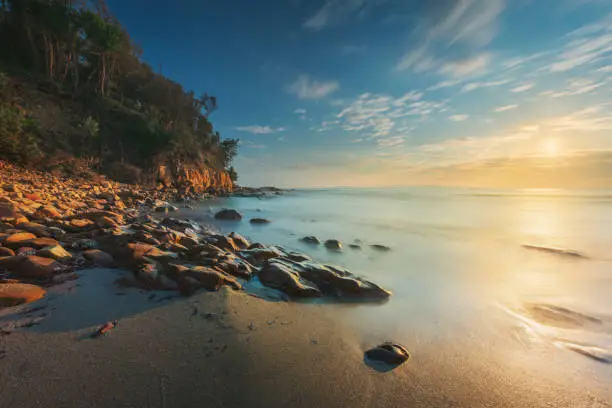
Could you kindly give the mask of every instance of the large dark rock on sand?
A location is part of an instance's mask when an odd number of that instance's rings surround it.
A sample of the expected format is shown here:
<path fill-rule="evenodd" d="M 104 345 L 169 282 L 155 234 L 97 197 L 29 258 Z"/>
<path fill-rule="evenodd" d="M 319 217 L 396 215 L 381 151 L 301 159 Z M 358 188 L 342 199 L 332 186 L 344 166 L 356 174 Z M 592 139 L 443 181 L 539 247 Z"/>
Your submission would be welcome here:
<path fill-rule="evenodd" d="M 386 342 L 365 352 L 365 357 L 370 360 L 376 361 L 395 366 L 402 364 L 410 358 L 410 355 L 406 348 L 401 345 L 389 342 Z"/>
<path fill-rule="evenodd" d="M 217 291 L 221 286 L 228 285 L 237 290 L 241 289 L 241 284 L 232 277 L 213 269 L 201 266 L 200 266 L 189 269 L 184 274 L 184 275 L 198 281 L 203 288 L 210 291 Z"/>
<path fill-rule="evenodd" d="M 340 241 L 335 239 L 330 239 L 324 242 L 326 243 L 324 244 L 326 248 L 331 250 L 338 251 L 342 249 L 342 245 Z"/>
<path fill-rule="evenodd" d="M 283 256 L 286 254 L 279 249 L 274 247 L 265 247 L 263 248 L 250 249 L 239 252 L 240 254 L 252 264 L 256 266 L 260 266 L 264 262 L 271 259 Z"/>
<path fill-rule="evenodd" d="M 215 219 L 222 220 L 226 220 L 239 221 L 242 219 L 242 215 L 237 211 L 233 209 L 223 209 L 215 214 Z"/>
<path fill-rule="evenodd" d="M 45 258 L 33 255 L 27 256 L 19 256 L 11 257 L 14 259 L 9 259 L 6 265 L 10 272 L 19 277 L 30 278 L 48 278 L 54 275 L 57 271 L 61 269 L 61 265 L 53 259 Z"/>
<path fill-rule="evenodd" d="M 14 283 L 2 283 L 0 286 L 0 308 L 14 306 L 35 301 L 45 297 L 46 291 L 40 287 L 35 285 Z"/>
<path fill-rule="evenodd" d="M 251 224 L 261 225 L 270 223 L 271 221 L 267 219 L 263 218 L 252 218 L 250 221 Z"/>
<path fill-rule="evenodd" d="M 321 297 L 322 293 L 316 286 L 300 278 L 300 275 L 285 264 L 274 262 L 266 262 L 259 273 L 259 279 L 264 285 L 281 291 L 292 297 L 301 298 L 310 298 Z"/>

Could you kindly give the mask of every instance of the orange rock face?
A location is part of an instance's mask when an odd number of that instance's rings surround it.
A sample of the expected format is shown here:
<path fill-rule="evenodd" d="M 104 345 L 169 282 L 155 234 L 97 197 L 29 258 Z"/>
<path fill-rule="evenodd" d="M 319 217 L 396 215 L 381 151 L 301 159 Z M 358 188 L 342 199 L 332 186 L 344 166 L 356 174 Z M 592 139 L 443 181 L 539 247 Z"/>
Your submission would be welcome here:
<path fill-rule="evenodd" d="M 177 169 L 172 170 L 169 166 L 159 166 L 158 171 L 158 180 L 166 187 L 173 187 L 191 190 L 197 192 L 204 192 L 209 189 L 214 189 L 220 191 L 233 191 L 233 183 L 229 175 L 226 171 L 220 171 L 203 166 L 189 165 L 185 165 Z"/>
<path fill-rule="evenodd" d="M 35 285 L 14 283 L 2 283 L 0 286 L 0 307 L 13 306 L 38 300 L 45 296 L 46 292 L 40 287 Z"/>

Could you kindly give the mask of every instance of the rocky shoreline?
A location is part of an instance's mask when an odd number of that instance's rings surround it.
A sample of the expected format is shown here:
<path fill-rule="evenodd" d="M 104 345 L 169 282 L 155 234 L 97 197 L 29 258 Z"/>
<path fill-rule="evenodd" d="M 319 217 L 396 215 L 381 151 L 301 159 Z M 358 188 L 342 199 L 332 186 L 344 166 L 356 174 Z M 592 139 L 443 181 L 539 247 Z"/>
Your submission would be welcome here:
<path fill-rule="evenodd" d="M 176 198 L 175 191 L 117 183 L 101 178 L 94 180 L 59 178 L 47 173 L 25 170 L 0 161 L 0 308 L 35 301 L 45 296 L 45 288 L 79 278 L 75 271 L 95 267 L 120 268 L 134 272 L 117 283 L 147 290 L 177 291 L 187 297 L 200 290 L 215 291 L 226 285 L 237 291 L 255 282 L 276 291 L 287 300 L 322 297 L 343 301 L 384 301 L 390 296 L 389 292 L 371 282 L 358 278 L 345 269 L 318 263 L 306 255 L 288 251 L 280 247 L 249 242 L 238 234 L 218 235 L 205 226 L 180 216 L 180 210 L 167 202 Z M 249 189 L 254 195 L 260 189 Z"/>

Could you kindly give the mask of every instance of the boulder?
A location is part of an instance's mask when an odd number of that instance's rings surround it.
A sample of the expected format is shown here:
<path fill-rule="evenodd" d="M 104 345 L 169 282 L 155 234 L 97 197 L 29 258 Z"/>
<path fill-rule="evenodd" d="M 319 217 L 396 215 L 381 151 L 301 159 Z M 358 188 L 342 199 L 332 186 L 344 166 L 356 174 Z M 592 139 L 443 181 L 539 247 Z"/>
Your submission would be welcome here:
<path fill-rule="evenodd" d="M 410 358 L 410 354 L 404 346 L 390 342 L 386 342 L 365 352 L 365 357 L 370 360 L 378 361 L 387 364 L 396 366 L 402 364 Z"/>
<path fill-rule="evenodd" d="M 35 255 L 36 253 L 36 249 L 32 247 L 26 246 L 25 246 L 17 249 L 16 255 L 23 256 L 31 255 Z"/>
<path fill-rule="evenodd" d="M 263 247 L 265 248 L 252 249 L 244 250 L 239 253 L 252 264 L 256 266 L 260 266 L 264 262 L 271 259 L 283 256 L 285 254 L 278 249 L 274 247 Z"/>
<path fill-rule="evenodd" d="M 59 242 L 52 238 L 34 238 L 27 243 L 28 245 L 37 249 L 41 249 L 46 247 L 59 245 Z"/>
<path fill-rule="evenodd" d="M 301 241 L 309 244 L 318 245 L 321 243 L 319 239 L 317 237 L 313 236 L 306 236 L 301 239 Z"/>
<path fill-rule="evenodd" d="M 321 297 L 322 293 L 318 288 L 309 282 L 303 281 L 297 273 L 284 264 L 266 261 L 259 273 L 259 279 L 264 285 L 281 291 L 292 297 L 301 298 L 308 298 Z"/>
<path fill-rule="evenodd" d="M 270 220 L 262 218 L 252 218 L 250 221 L 251 224 L 256 224 L 260 225 L 263 224 L 267 224 L 271 222 Z"/>
<path fill-rule="evenodd" d="M 246 279 L 250 279 L 252 276 L 254 268 L 247 262 L 233 255 L 227 255 L 217 261 L 215 267 L 216 268 L 225 273 L 227 273 L 235 277 Z"/>
<path fill-rule="evenodd" d="M 72 259 L 72 255 L 68 252 L 60 245 L 50 246 L 36 251 L 36 255 L 45 258 L 53 259 L 62 262 L 68 261 Z"/>
<path fill-rule="evenodd" d="M 197 280 L 189 276 L 180 276 L 177 280 L 178 285 L 180 293 L 184 296 L 189 296 L 196 292 L 196 291 L 202 287 L 202 284 Z"/>
<path fill-rule="evenodd" d="M 189 236 L 181 236 L 178 241 L 178 243 L 189 249 L 191 249 L 195 247 L 195 246 L 199 244 L 197 238 Z"/>
<path fill-rule="evenodd" d="M 61 214 L 58 209 L 51 205 L 45 205 L 38 208 L 35 213 L 35 217 L 40 218 L 50 218 L 57 219 L 62 217 Z"/>
<path fill-rule="evenodd" d="M 38 237 L 50 237 L 51 235 L 49 232 L 47 227 L 41 224 L 30 222 L 24 222 L 16 225 L 16 228 L 34 234 Z"/>
<path fill-rule="evenodd" d="M 0 257 L 10 257 L 15 255 L 14 251 L 8 248 L 4 247 L 0 247 Z"/>
<path fill-rule="evenodd" d="M 224 285 L 228 285 L 236 289 L 241 289 L 241 285 L 233 278 L 213 269 L 201 266 L 197 266 L 186 271 L 185 275 L 198 281 L 201 286 L 210 291 L 215 291 Z"/>
<path fill-rule="evenodd" d="M 327 249 L 338 251 L 342 249 L 342 245 L 340 241 L 335 239 L 330 239 L 324 242 L 326 243 L 324 244 Z"/>
<path fill-rule="evenodd" d="M 385 245 L 377 244 L 374 244 L 370 245 L 370 247 L 375 250 L 383 252 L 386 252 L 391 250 L 391 248 Z"/>
<path fill-rule="evenodd" d="M 230 232 L 229 236 L 240 249 L 247 249 L 250 245 L 247 239 L 235 232 Z"/>
<path fill-rule="evenodd" d="M 349 244 L 349 247 L 352 249 L 356 250 L 360 250 L 361 248 L 362 247 L 358 244 Z"/>
<path fill-rule="evenodd" d="M 19 232 L 9 235 L 4 241 L 4 245 L 8 247 L 15 248 L 26 245 L 32 240 L 37 237 L 33 234 L 28 232 Z"/>
<path fill-rule="evenodd" d="M 233 209 L 223 209 L 215 214 L 215 219 L 222 220 L 240 221 L 242 219 L 242 215 L 237 211 Z"/>
<path fill-rule="evenodd" d="M 240 250 L 239 246 L 235 243 L 233 239 L 229 237 L 221 235 L 216 235 L 212 237 L 215 239 L 215 245 L 220 248 L 227 251 L 232 251 L 234 252 Z"/>
<path fill-rule="evenodd" d="M 95 265 L 105 267 L 112 267 L 115 263 L 113 257 L 109 254 L 103 251 L 96 249 L 90 249 L 82 252 L 83 257 L 87 260 Z"/>
<path fill-rule="evenodd" d="M 112 218 L 107 216 L 103 216 L 98 219 L 95 223 L 98 227 L 103 228 L 114 228 L 118 226 L 117 220 L 116 222 L 114 218 Z"/>
<path fill-rule="evenodd" d="M 0 308 L 14 306 L 35 301 L 44 297 L 46 293 L 45 290 L 40 287 L 35 285 L 15 283 L 0 283 Z"/>
<path fill-rule="evenodd" d="M 152 245 L 141 243 L 129 243 L 128 247 L 132 252 L 132 258 L 136 260 L 146 257 L 159 260 L 166 259 L 173 259 L 178 257 L 177 253 L 163 251 L 156 247 Z"/>
<path fill-rule="evenodd" d="M 95 224 L 94 222 L 88 219 L 72 219 L 70 222 L 70 226 L 76 229 L 85 229 L 94 226 Z"/>
<path fill-rule="evenodd" d="M 45 258 L 33 255 L 13 257 L 16 258 L 22 258 L 8 266 L 8 269 L 15 275 L 19 277 L 30 278 L 48 278 L 55 274 L 55 272 L 61 269 L 61 265 L 53 259 Z"/>

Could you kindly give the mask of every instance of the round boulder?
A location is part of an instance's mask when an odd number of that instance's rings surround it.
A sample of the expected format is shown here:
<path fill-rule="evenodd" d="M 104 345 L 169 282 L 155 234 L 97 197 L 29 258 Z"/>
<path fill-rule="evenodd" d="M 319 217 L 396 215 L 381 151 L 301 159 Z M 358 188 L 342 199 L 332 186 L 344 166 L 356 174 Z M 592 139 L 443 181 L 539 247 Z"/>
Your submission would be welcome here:
<path fill-rule="evenodd" d="M 301 241 L 309 244 L 318 245 L 321 243 L 319 239 L 317 237 L 313 236 L 306 236 L 301 239 Z"/>
<path fill-rule="evenodd" d="M 324 242 L 326 243 L 324 244 L 327 249 L 338 251 L 342 249 L 342 245 L 340 241 L 335 239 L 330 239 Z"/>
<path fill-rule="evenodd" d="M 410 354 L 404 346 L 390 342 L 386 342 L 365 352 L 365 357 L 370 360 L 376 361 L 391 365 L 399 365 L 410 359 Z"/>
<path fill-rule="evenodd" d="M 240 221 L 242 219 L 242 215 L 237 211 L 233 209 L 223 209 L 215 214 L 215 219 L 222 220 Z"/>

